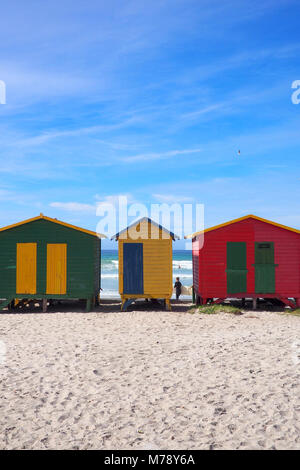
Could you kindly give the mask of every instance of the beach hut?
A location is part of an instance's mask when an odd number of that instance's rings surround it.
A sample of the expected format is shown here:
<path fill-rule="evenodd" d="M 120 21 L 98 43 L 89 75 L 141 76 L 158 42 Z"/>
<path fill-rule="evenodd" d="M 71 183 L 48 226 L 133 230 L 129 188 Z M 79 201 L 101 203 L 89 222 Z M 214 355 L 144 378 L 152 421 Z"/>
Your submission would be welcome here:
<path fill-rule="evenodd" d="M 122 301 L 122 310 L 126 310 L 129 305 L 136 299 L 141 298 L 162 300 L 166 308 L 170 310 L 170 299 L 172 295 L 172 241 L 179 238 L 171 232 L 147 218 L 142 218 L 117 234 L 112 239 L 118 240 L 119 246 L 119 291 Z"/>
<path fill-rule="evenodd" d="M 40 214 L 41 215 L 0 229 L 0 310 L 16 299 L 31 299 L 43 301 L 43 311 L 47 306 L 47 299 L 86 299 L 87 311 L 92 306 L 100 292 L 100 270 L 101 240 L 104 236 Z"/>
<path fill-rule="evenodd" d="M 291 307 L 300 306 L 300 231 L 253 215 L 248 215 L 184 237 L 192 238 L 193 256 L 193 285 L 197 304 L 205 304 L 210 299 L 220 302 L 227 298 L 252 298 L 255 307 L 258 298 L 265 298 L 278 299 Z"/>

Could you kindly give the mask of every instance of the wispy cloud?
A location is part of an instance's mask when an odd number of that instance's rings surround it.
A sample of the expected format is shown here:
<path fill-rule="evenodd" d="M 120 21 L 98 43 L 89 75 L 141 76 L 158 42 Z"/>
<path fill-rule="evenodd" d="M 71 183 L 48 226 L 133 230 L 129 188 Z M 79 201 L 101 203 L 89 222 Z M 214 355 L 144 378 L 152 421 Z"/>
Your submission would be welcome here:
<path fill-rule="evenodd" d="M 112 2 L 75 0 L 53 1 L 46 5 L 32 0 L 16 8 L 14 2 L 2 2 L 0 40 L 2 47 L 0 62 L 0 79 L 7 83 L 7 104 L 0 107 L 0 173 L 5 184 L 0 191 L 0 213 L 2 222 L 12 223 L 40 211 L 55 217 L 57 213 L 77 225 L 94 226 L 97 218 L 95 214 L 98 202 L 118 204 L 118 194 L 127 195 L 129 202 L 205 202 L 208 212 L 208 224 L 213 224 L 251 211 L 280 221 L 285 215 L 292 222 L 296 218 L 299 195 L 299 176 L 298 171 L 300 108 L 291 104 L 291 81 L 298 79 L 300 43 L 298 22 L 300 7 L 298 0 L 225 0 L 154 0 L 150 2 L 116 0 Z M 284 181 L 288 181 L 289 191 L 278 192 Z"/>
<path fill-rule="evenodd" d="M 181 116 L 184 118 L 193 118 L 193 119 L 205 114 L 210 113 L 223 107 L 225 105 L 222 103 L 216 103 L 202 108 L 192 112 L 186 113 Z"/>
<path fill-rule="evenodd" d="M 96 201 L 97 206 L 100 204 L 111 204 L 115 206 L 118 206 L 120 200 L 122 199 L 124 202 L 125 198 L 129 204 L 137 202 L 137 201 L 133 194 L 132 194 L 128 192 L 127 193 L 119 194 L 106 195 L 96 194 L 94 197 Z"/>
<path fill-rule="evenodd" d="M 96 213 L 96 205 L 80 203 L 78 202 L 51 202 L 49 205 L 50 207 L 58 209 L 69 212 L 75 212 L 92 213 Z"/>
<path fill-rule="evenodd" d="M 183 84 L 205 82 L 214 78 L 218 78 L 222 73 L 225 77 L 225 73 L 236 70 L 240 71 L 244 69 L 248 70 L 255 66 L 273 61 L 278 63 L 290 58 L 298 56 L 300 49 L 300 42 L 295 42 L 273 47 L 265 48 L 267 47 L 253 49 L 249 48 L 245 49 L 241 52 L 216 58 L 198 66 L 189 67 L 171 79 L 175 82 Z"/>
<path fill-rule="evenodd" d="M 132 194 L 128 193 L 124 194 L 104 195 L 97 194 L 92 198 L 96 201 L 90 204 L 79 202 L 50 202 L 49 207 L 55 208 L 67 212 L 73 212 L 91 214 L 93 213 L 96 214 L 97 207 L 102 204 L 109 204 L 118 208 L 119 202 L 121 198 L 124 201 L 125 198 L 129 204 L 136 202 Z M 1 198 L 1 191 L 0 196 Z"/>
<path fill-rule="evenodd" d="M 122 161 L 128 163 L 132 163 L 146 161 L 150 161 L 167 159 L 178 156 L 182 155 L 186 155 L 195 153 L 199 153 L 203 150 L 199 148 L 195 149 L 173 150 L 172 151 L 160 152 L 147 153 L 130 156 L 125 157 L 121 158 Z"/>
<path fill-rule="evenodd" d="M 193 196 L 189 196 L 178 194 L 153 194 L 152 197 L 155 200 L 161 203 L 173 204 L 174 203 L 186 203 L 193 202 L 195 198 Z"/>
<path fill-rule="evenodd" d="M 43 134 L 20 140 L 16 142 L 12 142 L 12 144 L 22 147 L 26 146 L 31 147 L 43 145 L 50 141 L 61 138 L 84 137 L 93 134 L 100 134 L 113 131 L 129 126 L 135 122 L 136 122 L 134 118 L 131 118 L 118 123 L 93 126 L 80 128 L 70 130 L 47 132 L 43 133 Z M 105 141 L 100 140 L 99 143 L 105 143 Z M 112 146 L 114 144 L 109 144 Z"/>

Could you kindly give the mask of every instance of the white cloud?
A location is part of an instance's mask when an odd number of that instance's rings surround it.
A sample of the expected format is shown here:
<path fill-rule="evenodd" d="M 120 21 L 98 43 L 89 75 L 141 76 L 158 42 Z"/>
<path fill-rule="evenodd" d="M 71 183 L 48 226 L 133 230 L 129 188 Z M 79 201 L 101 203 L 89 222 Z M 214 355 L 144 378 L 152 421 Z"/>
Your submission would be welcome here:
<path fill-rule="evenodd" d="M 117 205 L 119 202 L 120 198 L 125 198 L 126 196 L 128 203 L 132 203 L 136 202 L 132 194 L 128 193 L 123 193 L 125 194 L 105 195 L 101 195 L 97 194 L 94 196 L 97 202 L 97 205 L 102 203 L 109 204 Z"/>
<path fill-rule="evenodd" d="M 0 203 L 13 203 L 20 206 L 24 206 L 27 205 L 31 207 L 40 207 L 40 203 L 39 202 L 35 196 L 30 194 L 24 193 L 24 191 L 11 191 L 10 189 L 0 188 Z"/>
<path fill-rule="evenodd" d="M 148 161 L 166 159 L 171 158 L 178 155 L 183 155 L 187 154 L 198 153 L 202 151 L 201 149 L 187 149 L 183 150 L 174 150 L 165 152 L 149 153 L 140 154 L 132 156 L 125 157 L 121 159 L 124 162 L 133 163 L 139 161 Z"/>
<path fill-rule="evenodd" d="M 91 204 L 87 204 L 76 202 L 52 202 L 48 205 L 51 207 L 59 209 L 70 212 L 82 212 L 89 213 L 93 212 L 96 213 L 96 206 Z"/>
<path fill-rule="evenodd" d="M 133 118 L 131 118 L 115 124 L 100 125 L 61 131 L 46 132 L 42 134 L 25 139 L 19 140 L 13 144 L 17 145 L 21 147 L 28 146 L 35 146 L 44 145 L 45 143 L 54 139 L 72 137 L 80 137 L 92 134 L 114 131 L 122 128 L 131 124 L 136 120 Z M 106 142 L 100 141 L 102 143 Z"/>
<path fill-rule="evenodd" d="M 180 203 L 191 202 L 195 201 L 193 197 L 173 194 L 153 194 L 152 197 L 158 201 L 162 203 L 171 203 L 169 204 L 175 203 Z"/>
<path fill-rule="evenodd" d="M 211 112 L 223 107 L 225 105 L 222 103 L 216 103 L 218 104 L 214 104 L 192 112 L 183 114 L 182 117 L 185 118 L 195 118 L 201 115 L 211 113 Z"/>
<path fill-rule="evenodd" d="M 89 214 L 93 213 L 96 214 L 97 206 L 100 204 L 111 204 L 118 207 L 120 197 L 126 197 L 129 204 L 135 202 L 133 196 L 129 193 L 125 194 L 112 195 L 102 196 L 97 193 L 94 197 L 96 201 L 94 204 L 89 204 L 78 202 L 51 202 L 49 205 L 50 207 L 62 210 L 68 212 L 81 213 L 85 213 Z"/>

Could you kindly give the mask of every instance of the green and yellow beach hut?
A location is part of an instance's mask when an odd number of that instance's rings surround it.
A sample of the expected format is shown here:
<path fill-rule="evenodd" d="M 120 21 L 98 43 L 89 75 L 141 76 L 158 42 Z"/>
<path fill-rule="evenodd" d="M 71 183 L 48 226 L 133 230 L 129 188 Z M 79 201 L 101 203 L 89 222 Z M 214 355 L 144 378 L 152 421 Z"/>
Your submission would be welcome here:
<path fill-rule="evenodd" d="M 0 310 L 16 299 L 26 299 L 43 300 L 43 310 L 46 310 L 47 299 L 85 299 L 88 311 L 100 295 L 100 271 L 101 239 L 105 236 L 40 214 L 39 216 L 0 229 Z"/>
<path fill-rule="evenodd" d="M 150 219 L 145 217 L 137 221 L 111 238 L 118 241 L 119 245 L 119 291 L 122 301 L 122 310 L 126 310 L 129 305 L 137 299 L 142 298 L 163 300 L 167 309 L 170 309 L 170 299 L 172 295 L 172 241 L 179 238 L 171 232 L 167 230 Z"/>

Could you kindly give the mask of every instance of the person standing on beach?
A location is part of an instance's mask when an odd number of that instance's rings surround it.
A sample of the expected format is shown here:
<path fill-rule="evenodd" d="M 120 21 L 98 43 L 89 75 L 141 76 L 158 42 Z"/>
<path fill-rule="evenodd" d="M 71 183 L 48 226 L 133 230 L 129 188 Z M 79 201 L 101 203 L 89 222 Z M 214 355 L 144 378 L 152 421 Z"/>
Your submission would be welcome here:
<path fill-rule="evenodd" d="M 181 294 L 181 291 L 182 285 L 179 279 L 181 278 L 177 277 L 176 280 L 175 285 L 174 283 L 174 287 L 176 290 L 176 300 L 178 300 Z"/>

